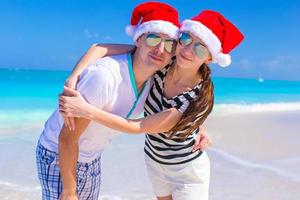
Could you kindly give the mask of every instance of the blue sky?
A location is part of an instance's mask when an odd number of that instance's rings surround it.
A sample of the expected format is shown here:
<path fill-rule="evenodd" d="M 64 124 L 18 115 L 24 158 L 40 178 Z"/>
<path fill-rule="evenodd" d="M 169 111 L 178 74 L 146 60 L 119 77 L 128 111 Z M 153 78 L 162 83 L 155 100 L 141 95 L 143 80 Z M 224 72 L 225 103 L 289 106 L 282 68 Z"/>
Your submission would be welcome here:
<path fill-rule="evenodd" d="M 131 39 L 124 32 L 125 26 L 129 24 L 132 9 L 138 4 L 146 1 L 128 0 L 42 0 L 1 0 L 0 7 L 1 30 L 0 35 L 0 68 L 23 68 L 63 70 L 71 70 L 79 58 L 88 48 L 92 43 L 132 43 Z M 269 79 L 300 80 L 300 43 L 299 39 L 300 31 L 300 0 L 172 0 L 163 0 L 179 10 L 181 20 L 193 17 L 204 9 L 209 9 L 219 11 L 237 26 L 244 34 L 246 39 L 236 50 L 231 53 L 233 62 L 230 67 L 225 70 L 212 64 L 213 75 L 227 77 L 261 77 Z"/>

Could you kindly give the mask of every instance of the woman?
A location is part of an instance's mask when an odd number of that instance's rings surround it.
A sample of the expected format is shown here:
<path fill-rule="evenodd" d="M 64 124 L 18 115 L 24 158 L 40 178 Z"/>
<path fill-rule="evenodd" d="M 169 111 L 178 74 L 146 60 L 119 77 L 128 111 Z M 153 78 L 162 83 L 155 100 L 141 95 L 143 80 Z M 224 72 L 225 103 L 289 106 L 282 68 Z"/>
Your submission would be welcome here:
<path fill-rule="evenodd" d="M 73 93 L 74 97 L 60 96 L 60 112 L 67 117 L 83 117 L 100 123 L 111 128 L 124 132 L 133 133 L 146 133 L 145 149 L 145 159 L 149 176 L 158 200 L 176 199 L 181 200 L 208 199 L 209 178 L 210 174 L 209 161 L 205 152 L 201 151 L 192 152 L 192 146 L 199 131 L 198 127 L 203 123 L 212 110 L 214 101 L 213 86 L 210 76 L 210 71 L 208 64 L 213 62 L 225 67 L 230 64 L 230 57 L 228 53 L 243 40 L 243 36 L 238 29 L 220 14 L 213 11 L 204 11 L 190 20 L 186 20 L 182 23 L 181 32 L 176 50 L 176 58 L 166 67 L 154 75 L 154 84 L 151 89 L 144 108 L 145 117 L 133 120 L 126 119 L 106 112 L 89 105 L 80 94 L 73 90 L 66 88 L 67 91 Z"/>

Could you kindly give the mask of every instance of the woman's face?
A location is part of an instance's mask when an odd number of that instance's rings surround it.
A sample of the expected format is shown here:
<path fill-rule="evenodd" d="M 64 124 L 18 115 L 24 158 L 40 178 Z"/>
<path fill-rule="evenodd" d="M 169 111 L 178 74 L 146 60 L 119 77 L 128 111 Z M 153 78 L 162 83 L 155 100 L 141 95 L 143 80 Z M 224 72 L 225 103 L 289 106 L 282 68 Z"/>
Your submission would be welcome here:
<path fill-rule="evenodd" d="M 208 64 L 211 60 L 211 56 L 209 51 L 207 47 L 201 39 L 188 32 L 182 32 L 180 35 L 176 49 L 176 58 L 177 64 L 185 68 L 197 67 L 199 68 L 204 63 Z"/>

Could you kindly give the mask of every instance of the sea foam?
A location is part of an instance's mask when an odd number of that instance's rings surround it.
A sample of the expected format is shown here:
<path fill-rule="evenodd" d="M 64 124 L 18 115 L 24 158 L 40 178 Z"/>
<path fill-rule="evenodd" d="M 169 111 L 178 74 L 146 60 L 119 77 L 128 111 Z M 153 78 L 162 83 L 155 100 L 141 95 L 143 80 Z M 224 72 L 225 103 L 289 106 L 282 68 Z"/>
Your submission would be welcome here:
<path fill-rule="evenodd" d="M 291 111 L 299 111 L 300 109 L 300 102 L 280 102 L 278 103 L 263 103 L 243 104 L 216 104 L 214 108 L 213 113 L 219 115 L 223 115 L 241 113 L 249 113 L 270 112 Z"/>

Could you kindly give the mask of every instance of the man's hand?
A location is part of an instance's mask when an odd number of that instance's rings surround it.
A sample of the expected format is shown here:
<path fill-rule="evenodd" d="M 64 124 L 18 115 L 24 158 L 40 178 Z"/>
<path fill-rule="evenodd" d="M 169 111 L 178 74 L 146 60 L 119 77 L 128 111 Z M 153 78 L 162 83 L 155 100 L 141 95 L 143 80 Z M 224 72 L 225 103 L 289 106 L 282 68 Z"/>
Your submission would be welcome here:
<path fill-rule="evenodd" d="M 195 141 L 195 143 L 193 147 L 193 152 L 200 150 L 204 150 L 208 148 L 212 143 L 212 142 L 211 138 L 207 135 L 205 129 L 201 126 L 199 127 L 200 131 Z"/>
<path fill-rule="evenodd" d="M 62 192 L 59 198 L 59 200 L 79 200 L 78 196 L 75 194 L 68 194 L 64 192 Z"/>
<path fill-rule="evenodd" d="M 89 120 L 83 119 L 76 119 L 75 121 L 76 127 L 76 131 L 71 131 L 64 126 L 62 128 L 60 132 L 58 149 L 59 151 L 59 164 L 63 190 L 61 196 L 61 200 L 78 200 L 78 197 L 76 197 L 77 181 L 76 182 L 77 176 L 76 171 L 79 152 L 79 140 L 84 131 L 89 124 Z"/>

